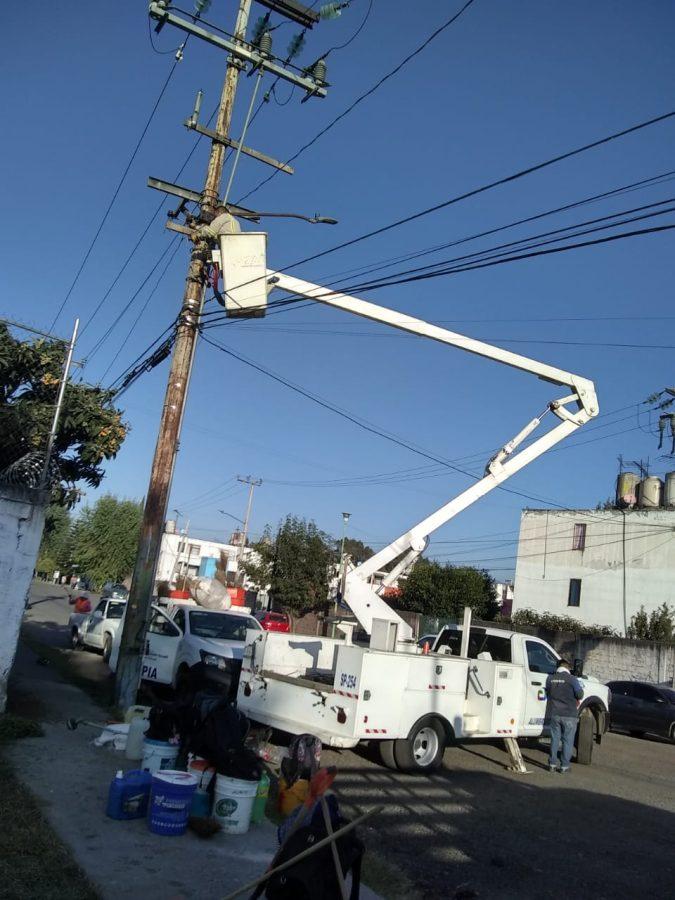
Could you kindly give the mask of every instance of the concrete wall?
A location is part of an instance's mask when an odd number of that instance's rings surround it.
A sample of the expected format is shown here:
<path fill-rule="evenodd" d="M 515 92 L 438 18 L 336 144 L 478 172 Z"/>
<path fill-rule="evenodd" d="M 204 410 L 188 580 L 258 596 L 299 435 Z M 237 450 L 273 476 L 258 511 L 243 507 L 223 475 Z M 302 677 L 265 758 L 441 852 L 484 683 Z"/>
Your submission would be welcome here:
<path fill-rule="evenodd" d="M 0 484 L 0 622 L 0 713 L 5 710 L 8 678 L 14 660 L 21 622 L 41 540 L 44 523 L 46 495 L 33 489 Z"/>
<path fill-rule="evenodd" d="M 586 624 L 607 625 L 622 634 L 642 605 L 648 613 L 665 603 L 675 606 L 675 510 L 524 510 L 522 514 L 514 590 L 513 612 L 526 608 L 558 615 L 568 615 Z M 570 579 L 581 579 L 580 606 L 568 606 Z M 574 524 L 586 524 L 585 548 L 573 550 Z"/>
<path fill-rule="evenodd" d="M 542 638 L 572 662 L 578 658 L 583 660 L 585 672 L 598 678 L 604 682 L 615 680 L 633 680 L 654 683 L 675 682 L 675 643 L 659 643 L 621 638 L 595 637 L 565 632 L 556 632 L 538 626 L 518 626 L 517 631 Z M 476 622 L 489 627 L 498 627 L 507 630 L 513 629 L 512 625 L 486 622 Z"/>

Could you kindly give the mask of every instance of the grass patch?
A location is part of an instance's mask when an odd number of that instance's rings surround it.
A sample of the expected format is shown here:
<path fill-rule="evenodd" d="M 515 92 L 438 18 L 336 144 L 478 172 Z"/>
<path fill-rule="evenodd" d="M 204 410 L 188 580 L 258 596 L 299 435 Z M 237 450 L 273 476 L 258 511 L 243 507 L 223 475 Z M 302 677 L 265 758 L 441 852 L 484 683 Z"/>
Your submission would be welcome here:
<path fill-rule="evenodd" d="M 16 778 L 10 765 L 0 756 L 0 885 L 0 900 L 64 900 L 97 900 L 99 895 L 75 862 L 68 850 L 45 820 L 36 801 L 28 791 Z"/>
<path fill-rule="evenodd" d="M 6 713 L 0 717 L 0 744 L 7 741 L 31 737 L 43 737 L 43 730 L 39 723 L 11 713 Z"/>
<path fill-rule="evenodd" d="M 69 851 L 46 821 L 36 801 L 30 793 L 17 779 L 11 766 L 0 756 L 0 890 L 0 900 L 30 900 L 39 896 L 43 900 L 60 900 L 64 897 L 74 900 L 96 900 L 98 894 L 74 861 Z M 10 741 L 31 737 L 41 737 L 44 733 L 39 723 L 11 713 L 0 716 L 0 747 Z"/>

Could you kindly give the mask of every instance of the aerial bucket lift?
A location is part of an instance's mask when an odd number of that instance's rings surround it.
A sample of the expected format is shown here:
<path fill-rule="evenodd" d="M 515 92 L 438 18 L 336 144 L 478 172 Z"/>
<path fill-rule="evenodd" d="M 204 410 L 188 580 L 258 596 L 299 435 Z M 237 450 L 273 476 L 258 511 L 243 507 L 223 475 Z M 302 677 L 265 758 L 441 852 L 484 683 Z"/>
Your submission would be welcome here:
<path fill-rule="evenodd" d="M 488 461 L 482 478 L 361 564 L 346 573 L 344 599 L 376 649 L 393 649 L 412 644 L 413 638 L 412 628 L 382 599 L 381 593 L 402 574 L 410 570 L 428 544 L 429 535 L 599 414 L 594 382 L 570 372 L 449 330 L 403 313 L 264 267 L 265 239 L 256 233 L 256 252 L 243 260 L 247 266 L 242 270 L 241 234 L 219 234 L 220 250 L 214 252 L 214 259 L 222 266 L 224 282 L 247 294 L 249 315 L 265 314 L 260 287 L 265 282 L 268 292 L 276 288 L 399 330 L 430 339 L 533 375 L 539 379 L 571 391 L 549 402 L 543 412 L 533 418 Z M 556 425 L 519 450 L 524 441 L 536 432 L 549 411 L 557 421 Z M 369 583 L 370 576 L 399 557 L 399 561 L 378 587 Z M 351 640 L 354 623 L 342 622 L 338 627 Z M 237 280 L 245 269 L 250 282 L 241 286 Z M 247 313 L 234 308 L 227 314 L 240 316 Z M 257 307 L 250 302 L 253 296 L 257 298 Z"/>

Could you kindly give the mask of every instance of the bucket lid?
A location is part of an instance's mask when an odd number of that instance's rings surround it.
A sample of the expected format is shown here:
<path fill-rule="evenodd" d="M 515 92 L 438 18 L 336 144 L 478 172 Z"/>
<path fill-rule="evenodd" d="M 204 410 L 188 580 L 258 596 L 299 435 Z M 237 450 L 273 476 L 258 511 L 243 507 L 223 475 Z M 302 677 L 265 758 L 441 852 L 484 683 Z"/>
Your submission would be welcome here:
<path fill-rule="evenodd" d="M 175 770 L 161 770 L 152 774 L 153 781 L 160 781 L 179 786 L 195 786 L 199 783 L 196 776 L 186 772 Z"/>

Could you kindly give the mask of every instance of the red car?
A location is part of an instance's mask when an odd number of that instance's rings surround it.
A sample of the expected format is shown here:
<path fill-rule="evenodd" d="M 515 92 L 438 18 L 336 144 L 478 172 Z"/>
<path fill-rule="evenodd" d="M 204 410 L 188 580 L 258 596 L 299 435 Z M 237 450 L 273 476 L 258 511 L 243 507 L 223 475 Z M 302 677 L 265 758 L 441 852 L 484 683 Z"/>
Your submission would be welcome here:
<path fill-rule="evenodd" d="M 290 620 L 285 614 L 263 610 L 255 613 L 255 617 L 259 622 L 263 629 L 275 632 L 290 633 Z"/>

